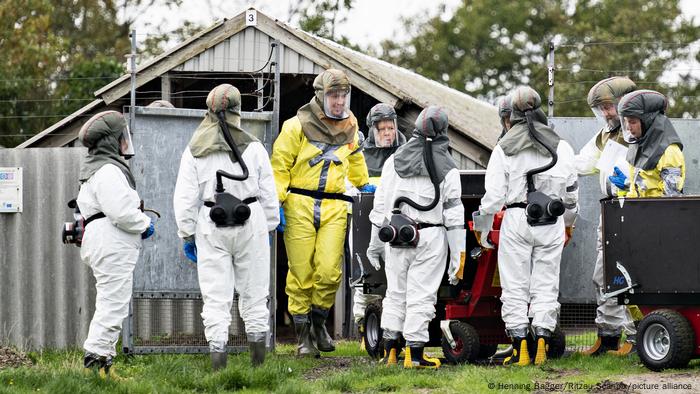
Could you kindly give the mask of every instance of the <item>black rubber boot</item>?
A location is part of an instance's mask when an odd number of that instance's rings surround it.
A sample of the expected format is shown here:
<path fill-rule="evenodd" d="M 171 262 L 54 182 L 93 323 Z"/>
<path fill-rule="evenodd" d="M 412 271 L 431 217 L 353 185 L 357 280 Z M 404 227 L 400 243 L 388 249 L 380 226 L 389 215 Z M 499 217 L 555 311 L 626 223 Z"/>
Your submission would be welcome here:
<path fill-rule="evenodd" d="M 388 339 L 384 338 L 384 357 L 380 361 L 381 364 L 385 364 L 387 366 L 394 366 L 398 365 L 398 357 L 400 352 L 399 343 L 398 339 Z"/>
<path fill-rule="evenodd" d="M 534 365 L 542 365 L 547 359 L 547 353 L 549 349 L 550 336 L 542 335 L 537 335 L 535 338 L 535 347 L 536 351 L 534 358 Z"/>
<path fill-rule="evenodd" d="M 251 362 L 254 367 L 260 366 L 264 362 L 266 353 L 266 347 L 264 341 L 260 341 L 258 342 L 249 342 L 249 349 L 251 357 Z"/>
<path fill-rule="evenodd" d="M 297 355 L 304 357 L 308 356 L 315 357 L 319 357 L 319 352 L 312 340 L 311 335 L 311 323 L 308 318 L 308 316 L 302 315 L 293 316 L 295 327 L 298 343 L 297 350 Z"/>
<path fill-rule="evenodd" d="M 327 331 L 325 324 L 329 311 L 326 309 L 314 306 L 311 311 L 312 333 L 314 339 L 319 350 L 323 352 L 331 352 L 335 351 L 335 348 L 333 340 Z"/>
<path fill-rule="evenodd" d="M 210 352 L 210 357 L 212 365 L 212 370 L 215 371 L 223 369 L 225 369 L 227 365 L 227 352 Z"/>
<path fill-rule="evenodd" d="M 429 358 L 424 355 L 424 346 L 406 346 L 406 353 L 404 363 L 404 368 L 434 369 L 440 368 L 441 364 L 440 360 L 436 358 Z"/>
<path fill-rule="evenodd" d="M 513 351 L 512 355 L 504 360 L 503 365 L 508 365 L 525 366 L 529 365 L 531 361 L 528 349 L 527 341 L 527 337 L 515 337 L 512 339 Z"/>
<path fill-rule="evenodd" d="M 109 376 L 110 369 L 112 365 L 112 358 L 105 356 L 99 356 L 93 353 L 86 353 L 84 357 L 84 366 L 86 369 L 86 371 L 90 371 L 103 377 Z"/>
<path fill-rule="evenodd" d="M 609 351 L 617 351 L 619 344 L 620 336 L 599 336 L 596 341 L 592 347 L 582 352 L 583 355 L 590 356 L 597 356 L 605 354 Z"/>

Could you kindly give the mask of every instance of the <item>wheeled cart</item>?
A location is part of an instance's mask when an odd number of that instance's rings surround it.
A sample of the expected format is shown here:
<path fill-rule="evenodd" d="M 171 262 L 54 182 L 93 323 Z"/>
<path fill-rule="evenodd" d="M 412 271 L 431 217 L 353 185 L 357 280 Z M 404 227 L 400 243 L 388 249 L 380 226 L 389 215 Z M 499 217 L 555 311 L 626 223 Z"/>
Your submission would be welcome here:
<path fill-rule="evenodd" d="M 603 298 L 617 298 L 619 304 L 638 305 L 645 316 L 638 325 L 637 340 L 637 350 L 642 363 L 651 370 L 686 367 L 691 359 L 700 357 L 700 255 L 697 249 L 700 244 L 700 197 L 680 197 L 676 198 L 613 199 L 601 201 L 602 207 L 605 287 Z"/>

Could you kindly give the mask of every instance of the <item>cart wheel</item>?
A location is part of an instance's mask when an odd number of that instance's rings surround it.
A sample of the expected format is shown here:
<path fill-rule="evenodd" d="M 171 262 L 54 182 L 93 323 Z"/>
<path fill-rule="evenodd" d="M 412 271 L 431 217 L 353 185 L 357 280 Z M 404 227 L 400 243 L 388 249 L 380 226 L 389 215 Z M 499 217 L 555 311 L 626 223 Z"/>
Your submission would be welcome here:
<path fill-rule="evenodd" d="M 382 306 L 381 301 L 375 301 L 368 305 L 365 311 L 365 316 L 364 320 L 365 324 L 364 337 L 366 350 L 370 357 L 377 359 L 381 358 L 383 355 L 383 346 L 384 348 L 382 337 L 383 331 L 381 328 L 381 322 Z"/>
<path fill-rule="evenodd" d="M 496 352 L 498 348 L 498 344 L 487 344 L 481 343 L 479 347 L 479 351 L 478 354 L 477 359 L 487 359 L 494 355 Z"/>
<path fill-rule="evenodd" d="M 478 358 L 480 346 L 478 333 L 475 328 L 468 324 L 460 321 L 454 321 L 450 323 L 450 330 L 457 346 L 453 350 L 446 339 L 442 337 L 442 347 L 444 355 L 449 362 L 454 363 L 463 363 L 472 362 Z"/>
<path fill-rule="evenodd" d="M 549 346 L 547 352 L 547 359 L 556 359 L 560 358 L 564 355 L 566 348 L 566 337 L 563 331 L 557 326 L 553 332 L 549 342 Z M 537 350 L 536 347 L 536 341 L 534 336 L 531 332 L 528 342 L 528 350 L 531 356 L 535 355 Z"/>
<path fill-rule="evenodd" d="M 654 371 L 658 371 L 668 368 L 681 368 L 686 366 L 693 355 L 695 340 L 695 334 L 688 320 L 682 315 L 676 311 L 668 309 L 660 309 L 649 314 L 643 318 L 639 326 L 637 348 L 640 359 L 646 367 Z"/>

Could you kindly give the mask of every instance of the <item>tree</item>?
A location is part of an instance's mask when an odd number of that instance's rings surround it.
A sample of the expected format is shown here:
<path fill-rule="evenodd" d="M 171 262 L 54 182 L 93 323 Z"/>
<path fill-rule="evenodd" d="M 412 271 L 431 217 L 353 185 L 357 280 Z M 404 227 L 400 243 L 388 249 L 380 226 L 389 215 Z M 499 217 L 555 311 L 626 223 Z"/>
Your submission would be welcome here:
<path fill-rule="evenodd" d="M 147 9 L 157 4 L 171 6 L 178 5 L 182 0 L 80 0 L 68 1 L 34 0 L 6 0 L 0 3 L 0 81 L 0 145 L 10 147 L 15 146 L 93 100 L 95 91 L 124 73 L 125 55 L 130 52 L 129 27 Z M 132 17 L 118 17 L 131 9 L 135 10 Z"/>
<path fill-rule="evenodd" d="M 353 8 L 353 0 L 303 0 L 305 1 L 291 2 L 288 12 L 290 22 L 298 24 L 299 28 L 314 35 L 334 41 L 342 45 L 344 45 L 358 49 L 344 36 L 336 37 L 335 26 L 344 23 L 347 19 L 347 13 Z"/>
<path fill-rule="evenodd" d="M 672 103 L 670 116 L 697 116 L 700 112 L 698 81 L 689 71 L 678 75 L 680 83 L 670 84 L 661 82 L 661 77 L 686 59 L 691 52 L 691 44 L 700 38 L 700 30 L 694 21 L 682 17 L 678 0 L 658 1 L 633 0 L 622 2 L 610 0 L 525 0 L 516 2 L 471 0 L 460 6 L 448 21 L 435 16 L 426 21 L 416 18 L 403 22 L 412 36 L 407 43 L 383 42 L 381 52 L 385 59 L 472 95 L 493 102 L 519 84 L 529 84 L 541 93 L 545 103 L 547 92 L 547 62 L 550 42 L 555 42 L 555 116 L 591 116 L 585 100 L 591 86 L 599 80 L 612 75 L 629 75 L 642 88 L 656 89 L 670 96 Z"/>

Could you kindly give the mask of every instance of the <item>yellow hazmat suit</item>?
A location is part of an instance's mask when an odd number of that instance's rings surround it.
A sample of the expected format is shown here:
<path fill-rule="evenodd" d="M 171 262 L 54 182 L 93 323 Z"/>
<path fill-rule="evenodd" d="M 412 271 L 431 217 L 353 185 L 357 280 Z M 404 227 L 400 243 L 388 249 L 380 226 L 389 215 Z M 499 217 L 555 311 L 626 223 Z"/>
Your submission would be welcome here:
<path fill-rule="evenodd" d="M 341 279 L 341 262 L 347 225 L 348 203 L 329 194 L 340 195 L 346 191 L 345 182 L 346 176 L 354 186 L 359 187 L 368 183 L 368 172 L 359 144 L 357 122 L 351 112 L 343 121 L 324 116 L 320 96 L 331 90 L 334 75 L 328 76 L 329 72 L 343 73 L 337 70 L 327 70 L 313 82 L 317 92 L 311 103 L 301 108 L 298 115 L 284 122 L 279 136 L 274 144 L 271 160 L 278 196 L 286 218 L 286 227 L 284 238 L 289 267 L 286 282 L 286 292 L 289 298 L 288 309 L 291 315 L 304 315 L 310 313 L 312 305 L 327 310 L 333 305 L 336 292 Z M 337 121 L 344 129 L 334 135 L 323 136 L 323 125 L 333 125 Z M 317 118 L 315 122 L 301 122 L 309 117 L 309 113 Z M 303 127 L 314 128 L 311 133 Z M 309 197 L 309 192 L 318 194 Z M 319 193 L 327 193 L 319 198 Z"/>

